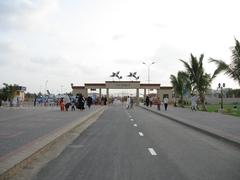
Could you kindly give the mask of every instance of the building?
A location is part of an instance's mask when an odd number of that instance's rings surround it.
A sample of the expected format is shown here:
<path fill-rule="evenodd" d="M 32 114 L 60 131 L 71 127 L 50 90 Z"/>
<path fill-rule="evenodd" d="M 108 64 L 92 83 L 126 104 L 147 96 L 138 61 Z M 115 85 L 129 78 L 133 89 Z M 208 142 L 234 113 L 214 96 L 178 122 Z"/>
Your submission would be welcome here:
<path fill-rule="evenodd" d="M 25 95 L 26 87 L 22 86 L 17 86 L 16 89 L 16 93 L 15 98 L 19 98 L 20 101 L 24 101 L 25 99 Z"/>

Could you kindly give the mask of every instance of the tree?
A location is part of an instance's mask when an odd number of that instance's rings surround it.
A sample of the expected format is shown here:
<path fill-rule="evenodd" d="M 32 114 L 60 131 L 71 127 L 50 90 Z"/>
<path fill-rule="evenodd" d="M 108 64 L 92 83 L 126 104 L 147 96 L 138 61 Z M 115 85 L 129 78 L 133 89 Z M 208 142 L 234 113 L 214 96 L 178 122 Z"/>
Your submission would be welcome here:
<path fill-rule="evenodd" d="M 213 75 L 212 76 L 204 71 L 203 62 L 204 55 L 202 53 L 199 58 L 199 59 L 191 54 L 190 63 L 190 64 L 185 61 L 180 59 L 180 60 L 184 65 L 190 81 L 193 89 L 191 90 L 193 91 L 197 91 L 199 95 L 200 101 L 201 105 L 202 103 L 202 108 L 205 112 L 207 110 L 205 104 L 205 95 L 210 86 L 212 81 L 216 76 L 219 72 L 218 69 L 215 70 Z"/>
<path fill-rule="evenodd" d="M 230 64 L 226 64 L 225 62 L 221 60 L 217 60 L 212 58 L 209 59 L 209 62 L 213 62 L 217 65 L 217 69 L 219 72 L 223 72 L 232 78 L 236 81 L 237 81 L 240 86 L 240 44 L 238 40 L 236 38 L 235 40 L 235 46 L 231 48 L 232 54 L 232 62 Z"/>
<path fill-rule="evenodd" d="M 188 74 L 184 73 L 186 72 L 179 71 L 177 75 L 178 76 L 172 75 L 170 77 L 171 83 L 174 89 L 175 95 L 181 96 L 180 97 L 180 103 L 182 107 L 183 105 L 183 96 L 185 91 L 187 90 L 191 90 L 191 86 L 189 81 L 188 78 Z"/>
<path fill-rule="evenodd" d="M 6 87 L 3 87 L 1 90 L 1 97 L 4 101 L 9 100 L 10 102 L 10 106 L 13 106 L 12 101 L 15 95 L 16 95 L 17 87 L 19 86 L 15 85 L 9 85 L 5 83 L 2 84 Z"/>

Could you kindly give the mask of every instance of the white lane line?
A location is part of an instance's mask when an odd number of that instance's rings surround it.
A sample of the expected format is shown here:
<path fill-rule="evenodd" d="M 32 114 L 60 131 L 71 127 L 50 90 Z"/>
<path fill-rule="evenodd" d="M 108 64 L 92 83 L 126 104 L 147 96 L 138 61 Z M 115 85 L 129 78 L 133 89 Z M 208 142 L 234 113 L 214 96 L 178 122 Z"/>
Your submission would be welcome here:
<path fill-rule="evenodd" d="M 156 156 L 157 154 L 153 148 L 148 148 L 149 151 L 151 155 Z"/>
<path fill-rule="evenodd" d="M 130 121 L 134 121 L 135 120 L 131 118 Z"/>
<path fill-rule="evenodd" d="M 137 124 L 132 125 L 136 127 L 137 127 Z"/>
<path fill-rule="evenodd" d="M 141 132 L 139 132 L 140 137 L 141 136 L 143 136 L 145 135 Z"/>

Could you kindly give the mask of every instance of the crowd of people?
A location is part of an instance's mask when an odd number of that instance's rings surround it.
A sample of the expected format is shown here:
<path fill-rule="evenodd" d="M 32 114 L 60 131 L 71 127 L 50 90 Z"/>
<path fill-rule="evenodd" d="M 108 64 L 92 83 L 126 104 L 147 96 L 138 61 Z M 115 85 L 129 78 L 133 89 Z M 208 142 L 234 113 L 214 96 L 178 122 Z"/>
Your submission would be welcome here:
<path fill-rule="evenodd" d="M 60 107 L 60 111 L 68 111 L 70 107 L 71 109 L 71 111 L 75 111 L 76 109 L 83 110 L 85 109 L 85 105 L 90 109 L 93 104 L 98 105 L 107 105 L 107 99 L 106 97 L 96 98 L 93 102 L 93 98 L 91 96 L 85 97 L 81 94 L 79 94 L 75 97 L 77 98 L 70 98 L 69 95 L 65 94 L 64 97 L 62 97 L 58 100 L 57 105 L 61 106 Z"/>
<path fill-rule="evenodd" d="M 168 104 L 169 100 L 167 96 L 164 96 L 163 101 L 161 101 L 159 97 L 152 97 L 146 96 L 144 103 L 147 107 L 152 107 L 153 104 L 157 105 L 157 109 L 159 110 L 161 109 L 161 105 L 165 106 L 164 107 L 164 109 L 166 112 L 168 108 Z M 191 94 L 191 110 L 193 111 L 197 111 L 198 109 L 198 102 L 197 104 L 198 100 L 199 100 L 197 95 L 195 94 Z M 175 101 L 175 105 L 176 107 L 176 103 Z"/>
<path fill-rule="evenodd" d="M 157 105 L 157 109 L 160 110 L 161 110 L 161 105 L 164 105 L 164 108 L 166 112 L 168 108 L 168 101 L 169 101 L 167 96 L 164 96 L 163 101 L 160 100 L 160 97 L 152 97 L 146 96 L 144 103 L 148 108 L 150 106 L 151 108 L 153 104 L 156 104 Z"/>

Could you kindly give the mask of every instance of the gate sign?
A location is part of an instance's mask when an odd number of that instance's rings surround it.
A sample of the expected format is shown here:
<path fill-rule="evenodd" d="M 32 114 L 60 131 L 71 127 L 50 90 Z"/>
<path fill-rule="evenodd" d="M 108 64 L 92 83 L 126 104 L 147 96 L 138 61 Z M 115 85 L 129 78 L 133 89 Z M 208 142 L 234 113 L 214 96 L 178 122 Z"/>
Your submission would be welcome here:
<path fill-rule="evenodd" d="M 136 89 L 140 88 L 140 82 L 138 81 L 106 81 L 106 88 L 113 89 Z"/>

